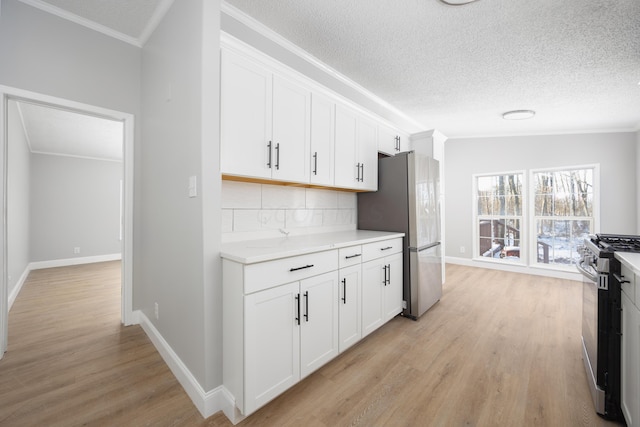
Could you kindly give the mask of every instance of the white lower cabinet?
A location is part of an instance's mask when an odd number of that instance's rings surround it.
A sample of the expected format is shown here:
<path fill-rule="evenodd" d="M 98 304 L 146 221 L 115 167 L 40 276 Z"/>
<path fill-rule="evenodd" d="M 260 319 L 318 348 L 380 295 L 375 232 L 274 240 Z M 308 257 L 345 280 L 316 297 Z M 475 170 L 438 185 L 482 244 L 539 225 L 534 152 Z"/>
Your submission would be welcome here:
<path fill-rule="evenodd" d="M 301 378 L 304 378 L 337 355 L 339 351 L 338 346 L 338 272 L 334 271 L 326 274 L 301 281 L 300 286 L 300 307 L 299 311 L 300 335 Z"/>
<path fill-rule="evenodd" d="M 362 337 L 366 336 L 373 331 L 402 311 L 403 289 L 403 279 L 402 238 L 363 245 L 362 284 Z"/>
<path fill-rule="evenodd" d="M 640 426 L 640 324 L 640 312 L 627 296 L 624 292 L 622 295 L 622 331 L 623 331 L 621 351 L 621 407 L 628 427 Z"/>
<path fill-rule="evenodd" d="M 635 427 L 640 426 L 640 311 L 634 302 L 637 295 L 636 282 L 637 275 L 626 265 L 622 263 L 622 276 L 624 280 L 622 287 L 622 303 L 621 326 L 622 330 L 621 347 L 621 408 L 628 427 Z"/>
<path fill-rule="evenodd" d="M 366 244 L 249 264 L 223 259 L 223 380 L 225 388 L 234 397 L 237 410 L 245 416 L 250 414 L 357 342 L 367 333 L 378 327 L 401 311 L 402 291 L 402 253 L 388 254 L 384 251 L 397 252 L 399 238 Z M 379 258 L 366 263 L 360 262 L 373 254 Z M 365 323 L 374 325 L 363 331 Z"/>
<path fill-rule="evenodd" d="M 244 411 L 249 413 L 266 403 L 300 380 L 300 329 L 295 320 L 299 287 L 299 283 L 292 283 L 245 296 L 245 403 Z"/>
<path fill-rule="evenodd" d="M 342 352 L 360 340 L 362 335 L 361 324 L 361 300 L 360 296 L 361 288 L 361 265 L 357 264 L 346 268 L 340 269 L 339 286 L 339 351 Z"/>
<path fill-rule="evenodd" d="M 398 253 L 390 256 L 367 262 L 362 264 L 362 333 L 363 337 L 372 332 L 402 311 L 403 272 L 402 267 L 402 254 Z"/>
<path fill-rule="evenodd" d="M 338 341 L 337 272 L 329 272 L 322 275 L 248 295 L 245 299 L 246 399 L 246 407 L 249 412 L 263 405 L 330 360 L 338 354 Z"/>

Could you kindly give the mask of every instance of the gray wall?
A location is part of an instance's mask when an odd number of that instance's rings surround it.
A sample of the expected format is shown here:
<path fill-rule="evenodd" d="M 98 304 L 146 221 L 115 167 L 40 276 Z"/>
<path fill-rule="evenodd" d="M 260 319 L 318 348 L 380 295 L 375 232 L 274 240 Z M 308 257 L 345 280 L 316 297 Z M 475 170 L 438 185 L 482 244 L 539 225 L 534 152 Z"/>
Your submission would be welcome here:
<path fill-rule="evenodd" d="M 164 19 L 143 49 L 142 74 L 143 131 L 141 213 L 144 220 L 138 223 L 144 248 L 136 262 L 139 278 L 136 282 L 134 300 L 207 392 L 222 383 L 221 345 L 222 341 L 221 268 L 219 257 L 220 227 L 219 118 L 219 3 L 207 0 L 175 1 Z M 199 196 L 188 198 L 189 176 L 197 176 Z M 159 319 L 154 316 L 154 302 L 159 304 Z"/>
<path fill-rule="evenodd" d="M 29 230 L 30 207 L 29 203 L 30 185 L 31 157 L 26 138 L 16 103 L 12 100 L 8 105 L 8 156 L 10 160 L 8 164 L 7 177 L 7 256 L 8 292 L 10 296 L 15 289 L 21 277 L 26 270 L 30 261 L 29 248 Z"/>
<path fill-rule="evenodd" d="M 32 154 L 30 199 L 31 203 L 30 238 L 30 260 L 33 262 L 82 257 L 116 254 L 121 253 L 120 228 L 120 181 L 122 177 L 122 163 L 118 162 L 41 154 Z M 75 246 L 80 248 L 80 254 L 73 253 Z"/>
<path fill-rule="evenodd" d="M 600 216 L 600 231 L 610 233 L 636 234 L 636 209 L 637 204 L 636 181 L 636 132 L 621 133 L 603 133 L 482 138 L 450 139 L 445 142 L 445 156 L 447 163 L 445 180 L 446 192 L 446 213 L 447 257 L 473 258 L 472 205 L 473 201 L 472 186 L 472 175 L 476 174 L 591 164 L 600 164 L 601 205 Z M 467 248 L 464 254 L 460 253 L 460 246 Z"/>

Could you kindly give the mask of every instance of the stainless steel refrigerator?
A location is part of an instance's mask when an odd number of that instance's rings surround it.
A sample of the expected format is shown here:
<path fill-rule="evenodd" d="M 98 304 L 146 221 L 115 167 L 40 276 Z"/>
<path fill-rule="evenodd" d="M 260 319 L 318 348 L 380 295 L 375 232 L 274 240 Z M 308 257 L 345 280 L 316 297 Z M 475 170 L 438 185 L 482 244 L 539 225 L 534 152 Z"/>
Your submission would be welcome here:
<path fill-rule="evenodd" d="M 378 192 L 358 193 L 358 229 L 400 232 L 405 232 L 403 254 L 404 260 L 403 283 L 404 315 L 416 320 L 442 297 L 442 262 L 440 224 L 439 175 L 439 164 L 437 160 L 414 152 L 408 152 L 389 157 L 380 158 L 378 166 Z"/>

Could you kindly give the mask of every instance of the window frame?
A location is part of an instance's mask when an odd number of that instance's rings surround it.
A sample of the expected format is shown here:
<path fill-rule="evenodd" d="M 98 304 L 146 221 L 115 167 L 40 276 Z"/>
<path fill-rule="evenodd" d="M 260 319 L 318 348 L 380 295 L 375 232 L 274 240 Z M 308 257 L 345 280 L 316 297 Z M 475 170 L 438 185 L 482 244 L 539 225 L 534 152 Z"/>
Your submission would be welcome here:
<path fill-rule="evenodd" d="M 536 195 L 534 185 L 535 185 L 534 176 L 538 173 L 554 173 L 560 171 L 568 171 L 588 169 L 593 169 L 593 186 L 592 215 L 593 227 L 591 234 L 599 233 L 600 227 L 600 164 L 587 164 L 585 165 L 579 165 L 530 169 L 529 172 L 529 193 L 528 202 L 531 207 L 531 212 L 526 216 L 530 217 L 528 232 L 529 242 L 528 251 L 531 255 L 528 265 L 533 268 L 566 272 L 567 271 L 575 271 L 573 264 L 558 264 L 552 263 L 546 264 L 537 261 L 537 236 L 536 225 L 538 218 L 548 218 L 565 219 L 570 221 L 575 220 L 579 220 L 585 217 L 565 216 L 540 217 L 536 215 L 535 208 L 535 199 Z"/>
<path fill-rule="evenodd" d="M 473 260 L 493 263 L 505 265 L 506 264 L 511 265 L 524 266 L 528 265 L 528 238 L 527 234 L 528 226 L 528 221 L 527 216 L 529 199 L 527 195 L 528 187 L 528 175 L 526 170 L 513 170 L 501 172 L 472 174 L 472 179 L 473 183 L 472 188 L 472 216 Z M 490 215 L 478 215 L 478 178 L 487 177 L 508 176 L 506 175 L 520 175 L 522 185 L 521 204 L 521 216 L 509 215 L 500 216 Z M 485 217 L 489 220 L 499 218 L 520 220 L 520 255 L 518 259 L 505 258 L 499 259 L 481 256 L 479 248 L 480 242 L 480 220 Z"/>

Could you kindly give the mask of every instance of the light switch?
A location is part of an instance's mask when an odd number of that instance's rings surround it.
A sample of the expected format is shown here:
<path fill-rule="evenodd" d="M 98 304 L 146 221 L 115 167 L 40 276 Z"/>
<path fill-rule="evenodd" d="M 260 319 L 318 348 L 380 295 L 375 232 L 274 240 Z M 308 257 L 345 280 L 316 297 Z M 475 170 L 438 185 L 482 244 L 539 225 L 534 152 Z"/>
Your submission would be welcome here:
<path fill-rule="evenodd" d="M 197 197 L 197 177 L 195 176 L 190 176 L 189 179 L 189 189 L 188 187 L 189 193 L 189 197 L 192 198 Z"/>

